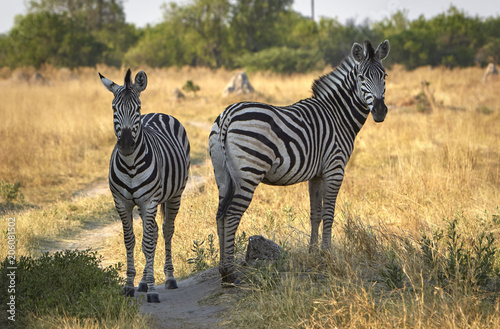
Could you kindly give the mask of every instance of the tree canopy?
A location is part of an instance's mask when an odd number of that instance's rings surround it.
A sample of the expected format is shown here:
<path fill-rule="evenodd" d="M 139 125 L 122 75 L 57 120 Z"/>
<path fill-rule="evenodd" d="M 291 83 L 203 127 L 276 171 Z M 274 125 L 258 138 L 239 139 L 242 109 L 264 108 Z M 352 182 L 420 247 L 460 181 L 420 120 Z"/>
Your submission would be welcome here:
<path fill-rule="evenodd" d="M 171 2 L 163 6 L 163 22 L 140 29 L 126 22 L 122 0 L 32 0 L 27 3 L 27 14 L 16 18 L 14 27 L 5 35 L 0 35 L 0 66 L 40 66 L 46 64 L 65 67 L 94 66 L 99 63 L 117 66 L 121 65 L 158 67 L 181 66 L 205 66 L 213 68 L 224 67 L 228 68 L 243 67 L 252 70 L 267 70 L 286 73 L 307 71 L 327 65 L 336 65 L 348 54 L 353 43 L 371 39 L 375 44 L 387 38 L 391 43 L 391 54 L 387 63 L 399 63 L 410 69 L 425 65 L 454 67 L 459 66 L 483 65 L 491 61 L 500 63 L 500 17 L 492 17 L 484 19 L 470 16 L 453 6 L 443 13 L 429 19 L 422 16 L 414 20 L 408 20 L 406 11 L 398 11 L 380 21 L 357 24 L 353 21 L 342 24 L 336 19 L 322 18 L 317 22 L 292 10 L 293 0 L 189 0 L 180 4 Z"/>

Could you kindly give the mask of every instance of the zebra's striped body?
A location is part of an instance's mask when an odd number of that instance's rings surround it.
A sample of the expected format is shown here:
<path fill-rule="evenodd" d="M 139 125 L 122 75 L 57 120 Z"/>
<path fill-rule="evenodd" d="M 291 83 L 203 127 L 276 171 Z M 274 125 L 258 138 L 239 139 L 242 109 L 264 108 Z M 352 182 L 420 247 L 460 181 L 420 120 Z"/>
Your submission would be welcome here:
<path fill-rule="evenodd" d="M 155 219 L 159 204 L 164 218 L 163 229 L 165 244 L 165 262 L 166 288 L 171 289 L 178 288 L 173 273 L 173 266 L 171 256 L 171 241 L 174 230 L 174 221 L 180 207 L 181 195 L 187 182 L 190 159 L 190 147 L 185 130 L 178 120 L 166 114 L 151 113 L 141 116 L 140 92 L 146 88 L 147 80 L 144 71 L 138 72 L 133 85 L 130 78 L 130 70 L 128 70 L 124 86 L 120 86 L 100 75 L 102 83 L 114 94 L 113 104 L 115 133 L 117 137 L 117 143 L 111 155 L 109 177 L 109 182 L 116 208 L 122 221 L 127 258 L 127 281 L 125 287 L 125 293 L 130 296 L 134 296 L 134 281 L 135 275 L 134 256 L 135 236 L 133 230 L 132 210 L 136 205 L 143 222 L 143 234 L 142 247 L 146 260 L 144 271 L 138 290 L 147 292 L 148 302 L 160 302 L 154 286 L 154 258 L 158 235 L 158 227 Z"/>
<path fill-rule="evenodd" d="M 242 215 L 249 206 L 256 188 L 260 182 L 273 185 L 289 185 L 309 180 L 311 215 L 311 249 L 317 245 L 319 225 L 323 222 L 322 247 L 328 249 L 331 245 L 331 228 L 334 216 L 335 203 L 344 175 L 344 169 L 352 152 L 355 137 L 362 127 L 371 111 L 375 121 L 382 122 L 387 112 L 384 102 L 385 92 L 385 70 L 380 62 L 389 54 L 389 44 L 386 40 L 374 51 L 370 43 L 366 42 L 364 47 L 358 44 L 353 45 L 351 56 L 347 58 L 332 72 L 315 81 L 313 88 L 313 96 L 286 107 L 279 107 L 266 104 L 245 102 L 234 104 L 226 108 L 213 125 L 209 140 L 211 157 L 219 193 L 219 207 L 217 215 L 217 223 L 221 256 L 220 271 L 224 282 L 234 282 L 234 237 Z"/>

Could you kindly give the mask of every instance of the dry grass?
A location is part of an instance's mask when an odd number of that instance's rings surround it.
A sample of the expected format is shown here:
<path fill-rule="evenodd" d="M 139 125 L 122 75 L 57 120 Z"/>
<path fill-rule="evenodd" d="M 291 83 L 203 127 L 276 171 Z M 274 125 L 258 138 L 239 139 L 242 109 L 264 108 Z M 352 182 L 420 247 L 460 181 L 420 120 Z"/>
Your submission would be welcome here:
<path fill-rule="evenodd" d="M 460 229 L 465 235 L 489 229 L 498 240 L 499 225 L 494 223 L 500 211 L 500 100 L 497 95 L 500 80 L 486 85 L 481 84 L 482 70 L 478 68 L 455 70 L 421 68 L 411 72 L 395 67 L 389 70 L 386 97 L 389 113 L 384 123 L 376 125 L 370 117 L 357 139 L 338 200 L 334 245 L 346 246 L 355 242 L 345 232 L 345 222 L 351 212 L 379 239 L 367 249 L 385 250 L 392 247 L 390 236 L 419 239 L 420 233 L 441 228 L 460 211 L 467 220 L 460 223 Z M 326 277 L 322 284 L 312 284 L 292 275 L 279 290 L 254 291 L 252 299 L 241 306 L 240 318 L 233 318 L 234 323 L 244 326 L 327 328 L 332 327 L 494 327 L 499 324 L 498 296 L 482 297 L 442 292 L 422 280 L 419 253 L 398 252 L 412 283 L 412 290 L 386 291 L 370 283 L 377 272 L 359 253 L 339 248 L 327 269 L 319 268 L 321 257 L 303 252 L 309 233 L 309 203 L 306 183 L 288 187 L 259 186 L 250 207 L 242 219 L 239 232 L 245 231 L 247 235 L 260 234 L 288 246 L 297 265 L 297 272 L 312 271 Z M 0 124 L 0 179 L 12 182 L 20 180 L 27 204 L 43 204 L 65 198 L 85 186 L 107 178 L 109 156 L 115 140 L 112 129 L 111 95 L 101 84 L 94 69 L 82 69 L 76 72 L 77 79 L 62 78 L 59 71 L 49 68 L 43 72 L 49 85 L 35 85 L 9 79 L 0 82 L 2 120 Z M 184 68 L 164 70 L 148 70 L 148 87 L 141 97 L 144 112 L 165 112 L 178 118 L 186 127 L 192 148 L 192 175 L 198 177 L 185 195 L 177 221 L 173 244 L 174 265 L 178 276 L 188 275 L 193 268 L 186 260 L 195 255 L 191 250 L 194 240 L 206 240 L 209 234 L 216 235 L 215 215 L 217 207 L 217 192 L 207 151 L 209 130 L 216 117 L 227 105 L 241 99 L 221 97 L 221 92 L 234 72 Z M 62 202 L 1 217 L 16 216 L 20 234 L 18 252 L 30 254 L 39 239 L 54 238 L 89 218 L 106 220 L 112 217 L 112 201 L 108 195 L 94 201 Z M 311 83 L 320 73 L 286 76 L 263 73 L 250 74 L 250 81 L 259 93 L 251 97 L 255 100 L 284 105 L 309 96 Z M 102 252 L 106 262 L 125 261 L 122 235 L 110 240 Z M 172 89 L 182 87 L 186 80 L 192 80 L 202 88 L 196 95 L 187 95 L 185 100 L 176 103 L 171 96 Z M 422 80 L 428 81 L 428 92 L 435 98 L 433 111 L 419 111 L 416 96 L 422 92 Z M 140 247 L 142 229 L 139 221 L 135 230 L 139 238 L 136 246 L 137 272 L 141 273 L 144 261 Z M 163 243 L 160 237 L 156 259 L 156 280 L 162 282 Z M 104 67 L 98 71 L 116 82 L 122 82 L 125 71 Z M 88 216 L 84 219 L 70 220 L 80 214 Z M 6 251 L 2 240 L 0 247 Z"/>

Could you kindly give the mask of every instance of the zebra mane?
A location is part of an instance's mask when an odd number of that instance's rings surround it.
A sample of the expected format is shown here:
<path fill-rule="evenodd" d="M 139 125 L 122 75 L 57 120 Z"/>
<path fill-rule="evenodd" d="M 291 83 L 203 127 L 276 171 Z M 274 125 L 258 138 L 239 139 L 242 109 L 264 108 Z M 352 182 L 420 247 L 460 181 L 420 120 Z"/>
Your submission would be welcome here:
<path fill-rule="evenodd" d="M 375 50 L 372 45 L 370 41 L 368 40 L 367 39 L 364 43 L 367 54 L 366 58 L 370 59 L 374 58 L 375 52 Z"/>
<path fill-rule="evenodd" d="M 331 72 L 324 75 L 320 77 L 313 82 L 312 89 L 312 93 L 314 98 L 322 96 L 326 94 L 331 94 L 334 90 L 338 90 L 339 85 L 348 78 L 349 72 L 355 67 L 356 63 L 352 55 L 349 55 L 343 59 L 338 66 L 334 68 Z"/>

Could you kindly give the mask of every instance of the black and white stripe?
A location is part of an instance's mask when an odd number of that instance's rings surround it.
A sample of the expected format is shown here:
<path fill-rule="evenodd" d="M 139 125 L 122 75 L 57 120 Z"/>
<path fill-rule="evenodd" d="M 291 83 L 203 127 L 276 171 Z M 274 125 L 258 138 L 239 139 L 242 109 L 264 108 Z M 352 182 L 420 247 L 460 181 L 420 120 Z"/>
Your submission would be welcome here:
<path fill-rule="evenodd" d="M 164 270 L 166 277 L 165 287 L 169 289 L 177 288 L 171 256 L 171 241 L 174 231 L 174 221 L 180 206 L 181 196 L 187 181 L 190 162 L 190 147 L 185 130 L 178 120 L 169 115 L 156 113 L 141 115 L 140 93 L 147 87 L 147 75 L 142 71 L 137 74 L 133 84 L 131 80 L 131 71 L 128 70 L 125 77 L 125 84 L 120 86 L 99 74 L 102 82 L 115 96 L 112 105 L 114 113 L 114 128 L 117 139 L 117 143 L 111 155 L 109 177 L 109 182 L 116 208 L 122 220 L 127 258 L 127 279 L 124 292 L 130 296 L 134 296 L 134 281 L 135 275 L 134 256 L 135 236 L 133 230 L 132 209 L 137 206 L 143 222 L 143 236 L 142 247 L 146 260 L 143 276 L 139 285 L 138 291 L 147 291 L 147 302 L 159 302 L 158 294 L 154 286 L 154 258 L 158 235 L 158 228 L 155 218 L 159 204 L 164 221 L 163 226 L 166 253 Z"/>
<path fill-rule="evenodd" d="M 309 180 L 311 214 L 311 231 L 310 248 L 317 247 L 319 225 L 323 222 L 322 248 L 331 248 L 331 230 L 336 199 L 344 176 L 344 170 L 353 149 L 354 139 L 364 124 L 370 111 L 376 123 L 383 121 L 388 110 L 384 103 L 386 74 L 381 62 L 389 54 L 389 43 L 386 39 L 375 51 L 368 41 L 363 46 L 355 42 L 349 56 L 333 71 L 315 81 L 313 85 L 313 96 L 286 107 L 279 107 L 266 104 L 250 102 L 236 103 L 226 108 L 215 121 L 209 139 L 210 153 L 219 192 L 219 204 L 217 222 L 220 250 L 220 271 L 224 282 L 234 282 L 234 237 L 242 215 L 249 206 L 256 188 L 260 182 L 273 185 L 289 185 Z"/>

